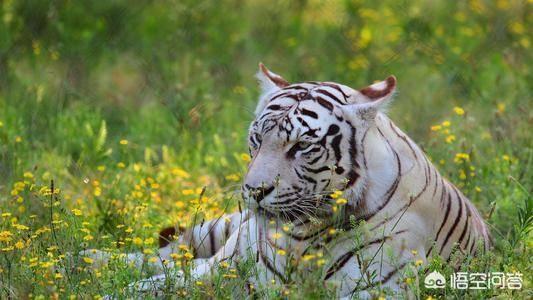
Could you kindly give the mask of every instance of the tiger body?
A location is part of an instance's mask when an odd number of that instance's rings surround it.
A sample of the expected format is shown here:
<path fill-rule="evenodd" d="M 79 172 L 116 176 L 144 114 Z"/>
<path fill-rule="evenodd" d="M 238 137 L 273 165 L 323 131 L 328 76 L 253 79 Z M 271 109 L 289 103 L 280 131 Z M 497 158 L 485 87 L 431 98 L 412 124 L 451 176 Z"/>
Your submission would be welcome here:
<path fill-rule="evenodd" d="M 336 287 L 338 297 L 369 296 L 367 290 L 373 287 L 389 288 L 396 292 L 401 290 L 401 274 L 415 259 L 426 263 L 430 256 L 439 255 L 448 260 L 455 249 L 471 255 L 488 249 L 490 237 L 486 226 L 473 204 L 452 184 L 442 177 L 420 148 L 380 110 L 391 100 L 396 84 L 394 77 L 360 90 L 330 82 L 309 82 L 291 85 L 261 65 L 259 77 L 263 90 L 249 134 L 251 161 L 241 190 L 248 209 L 203 223 L 188 230 L 160 250 L 161 261 L 154 264 L 163 270 L 163 260 L 171 261 L 170 256 L 180 244 L 187 244 L 195 250 L 196 259 L 192 275 L 201 278 L 216 270 L 215 266 L 222 261 L 234 263 L 251 255 L 255 258 L 259 272 L 248 279 L 251 284 L 264 284 L 274 280 L 283 283 L 291 282 L 295 266 L 317 253 L 323 258 L 322 279 Z M 136 284 L 137 289 L 148 291 L 161 290 L 167 275 L 156 276 Z M 129 254 L 128 259 L 141 265 L 144 260 L 142 254 Z M 352 225 L 364 220 L 365 232 Z M 184 280 L 177 274 L 175 281 Z"/>

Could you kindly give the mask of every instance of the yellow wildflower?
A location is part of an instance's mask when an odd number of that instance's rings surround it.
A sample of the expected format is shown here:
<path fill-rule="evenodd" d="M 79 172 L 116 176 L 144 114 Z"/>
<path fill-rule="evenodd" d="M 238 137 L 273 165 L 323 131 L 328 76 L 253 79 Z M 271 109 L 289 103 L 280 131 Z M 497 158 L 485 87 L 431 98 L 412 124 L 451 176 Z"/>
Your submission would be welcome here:
<path fill-rule="evenodd" d="M 244 153 L 243 152 L 240 156 L 241 159 L 245 162 L 250 162 L 251 160 L 250 156 L 248 154 Z"/>
<path fill-rule="evenodd" d="M 450 135 L 448 136 L 447 136 L 445 140 L 447 144 L 448 143 L 451 143 L 456 140 L 456 139 L 455 135 Z"/>
<path fill-rule="evenodd" d="M 343 205 L 347 203 L 348 201 L 344 198 L 340 198 L 336 200 L 336 204 L 339 205 Z"/>
<path fill-rule="evenodd" d="M 13 224 L 13 227 L 19 230 L 28 230 L 29 228 L 30 227 L 20 224 Z"/>
<path fill-rule="evenodd" d="M 503 113 L 504 112 L 506 107 L 505 103 L 498 103 L 497 105 L 497 109 L 499 113 Z"/>
<path fill-rule="evenodd" d="M 192 195 L 194 194 L 194 190 L 190 189 L 184 189 L 183 191 L 182 189 L 182 194 L 186 196 L 191 195 Z"/>
<path fill-rule="evenodd" d="M 342 191 L 336 191 L 331 194 L 330 195 L 331 198 L 336 199 L 340 197 L 343 193 Z"/>
<path fill-rule="evenodd" d="M 171 172 L 172 172 L 172 174 L 182 178 L 189 178 L 190 176 L 187 172 L 179 168 L 173 168 Z"/>
<path fill-rule="evenodd" d="M 226 178 L 225 176 L 226 180 L 233 181 L 239 181 L 240 179 L 240 178 L 239 174 L 229 174 L 231 175 L 227 175 Z"/>
<path fill-rule="evenodd" d="M 457 153 L 454 158 L 454 161 L 455 163 L 466 162 L 470 160 L 470 158 L 469 154 L 465 153 Z"/>
<path fill-rule="evenodd" d="M 123 139 L 119 141 L 120 145 L 128 145 L 129 142 L 127 141 L 129 140 Z"/>
<path fill-rule="evenodd" d="M 430 127 L 431 131 L 437 131 L 441 130 L 442 126 L 440 125 L 434 125 Z"/>
<path fill-rule="evenodd" d="M 455 108 L 454 106 L 454 111 L 457 115 L 461 116 L 464 115 L 465 112 L 463 108 L 456 106 Z"/>
<path fill-rule="evenodd" d="M 526 37 L 522 37 L 519 41 L 520 45 L 522 45 L 522 47 L 526 48 L 526 49 L 530 47 L 531 44 L 530 39 L 529 39 Z"/>
<path fill-rule="evenodd" d="M 92 264 L 94 261 L 92 258 L 88 257 L 84 257 L 82 258 L 84 262 L 88 264 Z"/>
<path fill-rule="evenodd" d="M 76 216 L 80 216 L 82 215 L 82 211 L 78 209 L 73 209 L 71 210 L 74 215 Z"/>
<path fill-rule="evenodd" d="M 285 256 L 286 255 L 286 251 L 282 249 L 278 249 L 277 252 L 277 254 L 281 256 Z"/>
<path fill-rule="evenodd" d="M 272 233 L 272 238 L 274 239 L 278 239 L 282 237 L 282 234 L 277 232 L 273 234 Z"/>
<path fill-rule="evenodd" d="M 317 256 L 311 254 L 307 254 L 305 255 L 304 255 L 302 259 L 304 260 L 302 261 L 308 261 L 313 259 Z"/>
<path fill-rule="evenodd" d="M 14 245 L 16 249 L 23 249 L 25 247 L 25 243 L 23 241 L 19 240 L 16 244 L 15 242 L 15 245 Z"/>
<path fill-rule="evenodd" d="M 12 240 L 12 238 L 11 238 L 13 234 L 9 231 L 3 231 L 1 232 L 0 233 L 0 242 L 8 242 Z"/>
<path fill-rule="evenodd" d="M 525 27 L 522 22 L 514 21 L 516 22 L 512 22 L 509 27 L 512 32 L 516 34 L 521 34 L 525 32 Z"/>

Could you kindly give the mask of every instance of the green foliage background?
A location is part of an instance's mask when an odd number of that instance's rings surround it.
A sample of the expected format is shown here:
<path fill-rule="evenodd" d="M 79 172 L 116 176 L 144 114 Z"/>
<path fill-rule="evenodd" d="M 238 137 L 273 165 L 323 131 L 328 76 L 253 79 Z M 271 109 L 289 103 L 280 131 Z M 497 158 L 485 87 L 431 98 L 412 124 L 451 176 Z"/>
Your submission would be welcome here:
<path fill-rule="evenodd" d="M 162 226 L 177 223 L 190 224 L 191 203 L 198 200 L 190 194 L 205 186 L 211 201 L 226 203 L 233 209 L 238 201 L 227 192 L 235 189 L 245 167 L 246 133 L 258 94 L 254 77 L 259 60 L 291 82 L 310 80 L 335 81 L 359 88 L 394 73 L 399 80 L 399 92 L 389 112 L 392 119 L 424 148 L 443 174 L 459 185 L 489 219 L 496 245 L 493 256 L 472 264 L 486 270 L 523 272 L 525 288 L 521 291 L 447 292 L 422 291 L 419 297 L 481 297 L 496 296 L 531 297 L 531 144 L 531 52 L 532 1 L 302 1 L 227 0 L 223 1 L 170 0 L 152 1 L 57 1 L 5 0 L 0 3 L 0 199 L 2 230 L 12 232 L 13 236 L 0 242 L 1 297 L 55 297 L 104 295 L 148 274 L 104 271 L 97 277 L 88 269 L 71 278 L 55 278 L 45 263 L 60 264 L 61 255 L 89 246 L 138 251 L 155 247 L 149 243 L 139 245 L 125 228 L 134 228 L 136 234 L 146 241 Z M 188 295 L 228 297 L 223 290 L 209 289 L 205 293 L 191 288 Z M 50 203 L 45 189 L 52 179 L 61 191 Z M 217 215 L 223 205 L 204 203 L 206 217 Z M 290 286 L 279 288 L 297 297 L 305 293 Z M 71 209 L 80 209 L 83 216 L 74 216 Z M 13 247 L 18 240 L 24 243 L 24 249 Z M 468 154 L 468 159 L 457 158 L 457 154 Z M 41 265 L 30 266 L 34 257 Z M 16 229 L 22 223 L 30 229 Z M 52 231 L 37 234 L 44 227 Z M 315 297 L 322 295 L 307 289 Z"/>

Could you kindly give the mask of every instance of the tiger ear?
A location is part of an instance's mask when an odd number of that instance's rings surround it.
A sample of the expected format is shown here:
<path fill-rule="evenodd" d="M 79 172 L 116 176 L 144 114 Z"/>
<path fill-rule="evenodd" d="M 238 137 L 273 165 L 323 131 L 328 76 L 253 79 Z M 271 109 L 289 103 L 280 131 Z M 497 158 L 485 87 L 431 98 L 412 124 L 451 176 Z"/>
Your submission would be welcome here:
<path fill-rule="evenodd" d="M 391 101 L 395 93 L 397 81 L 395 76 L 391 75 L 386 80 L 378 82 L 364 88 L 357 90 L 353 96 L 352 100 L 354 104 L 348 105 L 352 107 L 351 111 L 355 110 L 359 117 L 364 120 L 370 120 L 374 119 L 378 111 L 383 110 Z"/>
<path fill-rule="evenodd" d="M 259 82 L 261 90 L 261 94 L 255 112 L 256 116 L 263 110 L 266 105 L 268 101 L 267 95 L 275 91 L 290 85 L 288 81 L 287 81 L 279 75 L 274 73 L 269 70 L 261 63 L 259 63 L 259 70 L 256 76 Z"/>
<path fill-rule="evenodd" d="M 277 89 L 286 87 L 290 85 L 288 81 L 287 81 L 279 75 L 272 72 L 265 67 L 263 63 L 259 63 L 259 70 L 256 76 L 257 76 L 263 92 L 267 92 L 273 89 Z"/>

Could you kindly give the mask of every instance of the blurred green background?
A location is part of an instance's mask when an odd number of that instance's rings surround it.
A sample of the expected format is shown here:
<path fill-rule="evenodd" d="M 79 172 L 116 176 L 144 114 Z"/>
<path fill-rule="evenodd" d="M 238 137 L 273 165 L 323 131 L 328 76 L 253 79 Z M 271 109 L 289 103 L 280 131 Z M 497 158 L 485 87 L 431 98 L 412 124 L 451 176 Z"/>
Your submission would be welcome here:
<path fill-rule="evenodd" d="M 254 75 L 260 61 L 291 82 L 312 80 L 335 81 L 358 89 L 393 73 L 398 79 L 399 91 L 389 113 L 392 119 L 428 152 L 443 174 L 459 185 L 489 219 L 501 253 L 516 253 L 521 239 L 528 241 L 531 218 L 531 128 L 533 117 L 531 106 L 531 47 L 532 1 L 317 1 L 247 1 L 239 0 L 211 1 L 183 0 L 177 1 L 27 1 L 5 0 L 0 3 L 0 185 L 1 210 L 23 222 L 31 219 L 35 226 L 49 222 L 30 185 L 48 186 L 52 178 L 62 190 L 61 208 L 80 207 L 87 211 L 97 246 L 103 243 L 97 236 L 109 232 L 119 240 L 126 234 L 115 227 L 118 222 L 137 227 L 123 212 L 120 218 L 109 207 L 127 198 L 140 175 L 132 175 L 126 186 L 118 178 L 144 172 L 157 180 L 185 170 L 193 177 L 178 186 L 170 181 L 162 187 L 163 204 L 144 217 L 155 224 L 176 222 L 162 214 L 183 216 L 182 207 L 173 202 L 187 194 L 182 188 L 193 189 L 204 185 L 230 189 L 235 188 L 245 167 L 247 127 L 252 118 L 258 92 Z M 502 254 L 501 266 L 532 268 L 522 257 Z M 167 171 L 166 166 L 180 167 L 179 171 Z M 22 285 L 25 272 L 17 274 Z"/>
<path fill-rule="evenodd" d="M 531 3 L 526 1 L 384 1 L 379 4 L 367 1 L 3 1 L 1 8 L 0 44 L 1 110 L 2 121 L 0 177 L 9 179 L 39 161 L 43 152 L 53 152 L 71 160 L 68 164 L 92 163 L 105 158 L 87 148 L 87 127 L 96 132 L 102 120 L 106 121 L 110 141 L 128 137 L 139 145 L 136 155 L 141 155 L 143 146 L 170 145 L 179 152 L 196 152 L 198 143 L 208 143 L 214 131 L 227 138 L 234 131 L 240 139 L 229 138 L 225 144 L 233 149 L 245 150 L 245 129 L 251 119 L 257 93 L 254 77 L 259 60 L 290 81 L 319 80 L 337 81 L 358 88 L 394 73 L 399 79 L 399 94 L 391 113 L 393 118 L 419 142 L 425 141 L 430 124 L 443 118 L 454 105 L 464 107 L 477 124 L 475 129 L 480 135 L 486 131 L 514 144 L 518 155 L 520 146 L 526 147 L 530 123 L 531 61 Z M 498 103 L 505 105 L 506 116 L 495 116 Z M 18 135 L 26 142 L 18 144 L 14 141 Z"/>

